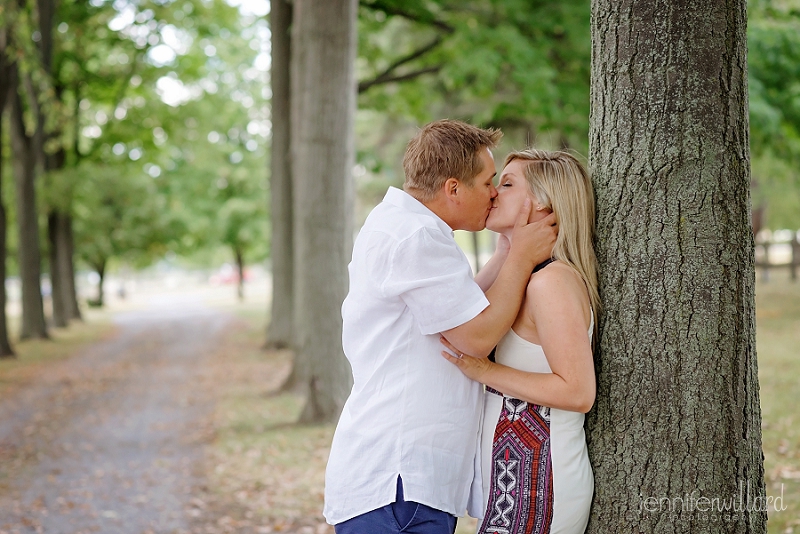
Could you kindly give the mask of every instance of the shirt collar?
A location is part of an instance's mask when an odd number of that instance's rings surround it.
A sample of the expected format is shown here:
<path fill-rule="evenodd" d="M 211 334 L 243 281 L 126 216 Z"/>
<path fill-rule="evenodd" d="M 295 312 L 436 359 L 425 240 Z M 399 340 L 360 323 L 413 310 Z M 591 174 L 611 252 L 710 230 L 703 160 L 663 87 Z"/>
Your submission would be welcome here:
<path fill-rule="evenodd" d="M 442 232 L 454 236 L 453 229 L 436 214 L 422 203 L 406 192 L 400 189 L 390 186 L 383 200 L 395 206 L 417 214 L 433 217 Z"/>

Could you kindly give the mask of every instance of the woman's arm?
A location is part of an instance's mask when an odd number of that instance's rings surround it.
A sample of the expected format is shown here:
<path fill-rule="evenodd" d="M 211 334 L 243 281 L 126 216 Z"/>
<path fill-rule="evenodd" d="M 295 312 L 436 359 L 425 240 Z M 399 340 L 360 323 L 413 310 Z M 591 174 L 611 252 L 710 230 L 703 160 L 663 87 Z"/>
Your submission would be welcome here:
<path fill-rule="evenodd" d="M 503 235 L 498 235 L 498 239 L 496 249 L 493 255 L 487 263 L 483 266 L 475 277 L 475 281 L 485 293 L 490 288 L 495 281 L 500 271 L 503 264 L 508 256 L 510 249 L 510 241 Z"/>
<path fill-rule="evenodd" d="M 457 365 L 464 374 L 507 395 L 537 404 L 554 408 L 585 413 L 591 409 L 595 399 L 596 387 L 592 352 L 588 334 L 587 313 L 590 305 L 583 284 L 566 266 L 555 264 L 533 276 L 528 286 L 526 295 L 525 312 L 534 323 L 552 373 L 539 373 L 525 372 L 468 355 L 458 358 L 443 352 L 446 358 Z"/>

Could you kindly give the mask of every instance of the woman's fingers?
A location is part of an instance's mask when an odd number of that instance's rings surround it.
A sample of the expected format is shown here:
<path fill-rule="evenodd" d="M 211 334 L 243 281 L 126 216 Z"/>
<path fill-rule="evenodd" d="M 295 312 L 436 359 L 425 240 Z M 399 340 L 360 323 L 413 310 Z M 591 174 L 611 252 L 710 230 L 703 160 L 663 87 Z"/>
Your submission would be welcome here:
<path fill-rule="evenodd" d="M 449 349 L 455 354 L 461 354 L 461 352 L 454 346 L 443 336 L 440 335 L 440 341 L 443 345 Z"/>
<path fill-rule="evenodd" d="M 519 227 L 526 226 L 528 222 L 530 216 L 532 204 L 530 198 L 526 197 L 521 208 L 516 222 L 515 227 Z"/>
<path fill-rule="evenodd" d="M 457 356 L 453 356 L 453 355 L 446 351 L 442 351 L 441 354 L 445 358 L 452 363 L 458 366 L 463 372 L 462 365 L 464 363 L 464 359 Z"/>

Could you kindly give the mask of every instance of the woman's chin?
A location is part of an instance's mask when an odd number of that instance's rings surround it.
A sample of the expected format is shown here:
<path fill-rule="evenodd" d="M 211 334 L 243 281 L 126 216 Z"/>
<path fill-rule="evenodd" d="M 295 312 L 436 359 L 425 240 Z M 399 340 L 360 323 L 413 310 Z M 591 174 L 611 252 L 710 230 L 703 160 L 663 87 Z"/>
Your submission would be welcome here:
<path fill-rule="evenodd" d="M 505 228 L 502 227 L 502 225 L 498 225 L 496 222 L 491 220 L 491 216 L 490 216 L 486 223 L 486 229 L 496 233 L 502 233 Z"/>
<path fill-rule="evenodd" d="M 493 209 L 487 218 L 486 223 L 486 229 L 496 233 L 500 233 L 504 234 L 513 229 L 513 220 L 509 227 L 509 221 L 502 221 L 502 217 L 497 216 L 496 212 L 497 211 Z"/>

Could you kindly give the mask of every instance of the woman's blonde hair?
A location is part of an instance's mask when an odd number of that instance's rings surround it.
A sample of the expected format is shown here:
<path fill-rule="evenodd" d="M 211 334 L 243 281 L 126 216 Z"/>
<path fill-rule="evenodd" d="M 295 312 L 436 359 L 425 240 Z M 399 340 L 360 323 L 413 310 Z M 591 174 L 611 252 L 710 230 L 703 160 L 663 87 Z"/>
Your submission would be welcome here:
<path fill-rule="evenodd" d="M 542 206 L 551 210 L 555 215 L 558 225 L 558 234 L 551 258 L 561 261 L 576 271 L 584 282 L 587 288 L 591 307 L 595 315 L 595 333 L 597 326 L 597 315 L 601 306 L 598 288 L 597 260 L 593 244 L 595 219 L 595 203 L 592 185 L 587 171 L 573 155 L 563 151 L 549 151 L 530 148 L 510 153 L 505 160 L 504 167 L 514 160 L 525 161 L 524 171 L 525 177 L 532 192 Z"/>

